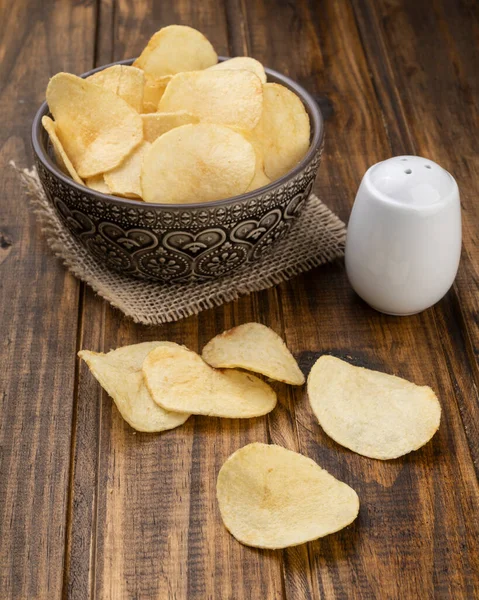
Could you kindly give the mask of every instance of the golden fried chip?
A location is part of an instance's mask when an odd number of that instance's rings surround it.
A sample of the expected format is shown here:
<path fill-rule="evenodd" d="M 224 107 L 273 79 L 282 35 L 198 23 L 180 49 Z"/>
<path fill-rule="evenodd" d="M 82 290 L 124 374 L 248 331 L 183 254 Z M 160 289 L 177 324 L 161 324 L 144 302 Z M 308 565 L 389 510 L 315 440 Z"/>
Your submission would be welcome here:
<path fill-rule="evenodd" d="M 213 338 L 203 349 L 202 358 L 213 367 L 222 368 L 239 368 L 260 373 L 268 377 L 294 385 L 302 385 L 306 381 L 295 359 L 288 349 L 280 336 L 269 328 L 261 324 L 252 322 L 241 325 L 227 331 Z"/>
<path fill-rule="evenodd" d="M 209 70 L 247 70 L 257 75 L 262 83 L 266 83 L 266 74 L 263 65 L 255 59 L 250 57 L 235 57 L 216 64 L 209 68 Z"/>
<path fill-rule="evenodd" d="M 436 396 L 430 388 L 425 386 L 420 387 L 406 380 L 380 372 L 354 366 L 337 358 L 325 355 L 320 357 L 311 370 L 308 380 L 308 393 L 311 406 L 321 426 L 328 435 L 338 443 L 359 454 L 372 458 L 384 460 L 396 458 L 419 448 L 430 441 L 440 424 L 441 408 Z"/>
<path fill-rule="evenodd" d="M 250 184 L 246 191 L 246 192 L 250 192 L 256 190 L 269 184 L 272 181 L 267 177 L 262 169 L 257 167 L 253 179 Z"/>
<path fill-rule="evenodd" d="M 148 142 L 152 143 L 160 136 L 174 128 L 188 124 L 197 124 L 199 121 L 198 117 L 186 111 L 182 110 L 177 112 L 167 113 L 162 113 L 156 112 L 142 115 L 144 134 L 144 139 Z"/>
<path fill-rule="evenodd" d="M 253 129 L 260 120 L 263 104 L 263 94 L 261 82 L 257 76 L 249 71 L 243 70 L 206 70 L 181 73 L 173 77 L 169 83 L 160 101 L 158 108 L 159 112 L 172 112 L 180 110 L 185 110 L 198 116 L 201 121 L 235 127 L 247 130 Z"/>
<path fill-rule="evenodd" d="M 154 401 L 167 410 L 179 411 L 205 415 L 232 418 L 248 418 L 261 416 L 270 412 L 276 406 L 276 395 L 272 388 L 255 376 L 233 370 L 222 372 L 214 369 L 205 363 L 199 355 L 183 347 L 158 347 L 150 352 L 143 363 L 143 371 L 146 383 Z"/>
<path fill-rule="evenodd" d="M 143 113 L 153 113 L 157 111 L 159 102 L 169 82 L 172 78 L 172 75 L 168 75 L 160 77 L 145 73 L 145 82 L 143 100 Z"/>
<path fill-rule="evenodd" d="M 59 73 L 50 80 L 46 93 L 48 105 L 54 117 L 58 136 L 80 178 L 87 178 L 110 170 L 119 165 L 122 161 L 143 140 L 143 127 L 140 115 L 124 100 L 117 95 L 89 81 L 67 73 Z"/>
<path fill-rule="evenodd" d="M 305 155 L 310 145 L 310 127 L 309 118 L 304 106 L 298 96 L 284 86 L 274 83 L 268 83 L 263 86 L 264 103 L 263 118 L 263 148 L 265 171 L 266 175 L 272 180 L 277 179 L 292 169 Z"/>
<path fill-rule="evenodd" d="M 105 181 L 112 194 L 130 198 L 141 199 L 142 195 L 140 176 L 145 154 L 150 147 L 149 142 L 143 142 L 136 148 L 133 151 L 118 167 L 104 174 Z"/>
<path fill-rule="evenodd" d="M 181 203 L 204 202 L 227 198 L 245 192 L 252 180 L 255 169 L 255 155 L 253 147 L 238 133 L 226 127 L 210 124 L 186 125 L 173 129 L 156 139 L 144 157 L 141 179 L 143 198 L 146 202 L 161 203 Z"/>
<path fill-rule="evenodd" d="M 82 350 L 77 355 L 86 362 L 90 370 L 99 383 L 112 398 L 123 418 L 136 430 L 146 432 L 158 432 L 174 428 L 184 423 L 190 414 L 175 412 L 167 412 L 154 402 L 145 385 L 141 368 L 144 360 L 150 351 L 162 345 L 169 346 L 176 346 L 169 342 L 146 342 L 120 348 L 105 354 Z"/>
<path fill-rule="evenodd" d="M 359 499 L 355 491 L 346 484 L 338 480 L 309 458 L 279 446 L 260 443 L 252 443 L 238 450 L 227 459 L 220 470 L 217 481 L 217 497 L 221 515 L 226 528 L 241 544 L 266 549 L 277 549 L 297 545 L 320 538 L 343 529 L 355 520 L 359 511 Z"/>
<path fill-rule="evenodd" d="M 78 183 L 83 184 L 84 182 L 79 176 L 67 155 L 57 135 L 55 123 L 49 116 L 42 116 L 42 124 L 48 134 L 53 147 L 56 160 L 61 170 L 68 174 Z"/>
<path fill-rule="evenodd" d="M 257 169 L 254 176 L 252 181 L 246 191 L 246 192 L 250 192 L 256 190 L 269 184 L 271 181 L 264 173 L 264 171 L 260 169 Z"/>
<path fill-rule="evenodd" d="M 262 118 L 260 120 L 254 129 L 250 131 L 247 131 L 238 129 L 237 131 L 241 133 L 245 138 L 245 139 L 251 143 L 255 151 L 256 160 L 255 165 L 255 173 L 252 181 L 246 191 L 252 191 L 269 184 L 271 181 L 266 175 L 264 171 L 264 161 L 262 140 L 263 136 L 262 133 L 263 129 L 262 124 Z"/>
<path fill-rule="evenodd" d="M 212 45 L 202 33 L 190 27 L 177 25 L 170 25 L 156 32 L 152 37 L 138 59 L 134 62 L 134 66 L 142 69 L 146 72 L 156 76 L 171 75 L 181 72 L 205 69 L 217 63 L 217 55 Z"/>
<path fill-rule="evenodd" d="M 95 84 L 116 94 L 123 98 L 128 104 L 138 112 L 142 112 L 143 108 L 143 99 L 145 84 L 145 75 L 142 70 L 131 66 L 123 65 L 113 65 L 86 78 Z"/>
<path fill-rule="evenodd" d="M 95 176 L 85 179 L 85 185 L 90 188 L 105 194 L 110 194 L 112 193 L 109 187 L 106 182 L 103 173 Z"/>

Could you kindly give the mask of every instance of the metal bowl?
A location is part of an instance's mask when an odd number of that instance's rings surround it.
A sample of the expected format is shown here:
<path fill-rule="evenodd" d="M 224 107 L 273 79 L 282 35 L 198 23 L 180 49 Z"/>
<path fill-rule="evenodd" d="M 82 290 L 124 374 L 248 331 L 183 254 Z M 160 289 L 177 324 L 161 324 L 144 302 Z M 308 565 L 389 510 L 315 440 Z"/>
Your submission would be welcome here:
<path fill-rule="evenodd" d="M 44 102 L 35 116 L 32 129 L 32 140 L 37 170 L 47 196 L 64 224 L 88 252 L 111 269 L 133 277 L 164 282 L 184 282 L 209 280 L 223 276 L 259 259 L 265 253 L 273 249 L 276 242 L 287 235 L 309 196 L 320 165 L 323 137 L 323 119 L 318 106 L 309 93 L 289 78 L 270 69 L 266 69 L 268 81 L 282 84 L 297 94 L 308 112 L 311 124 L 311 142 L 308 152 L 296 167 L 279 179 L 259 189 L 234 197 L 205 203 L 183 204 L 155 204 L 103 194 L 75 182 L 60 169 L 52 157 L 48 136 L 41 124 L 42 117 L 49 114 L 48 106 Z M 86 77 L 111 65 L 106 65 L 81 76 Z M 132 64 L 132 59 L 112 64 Z"/>

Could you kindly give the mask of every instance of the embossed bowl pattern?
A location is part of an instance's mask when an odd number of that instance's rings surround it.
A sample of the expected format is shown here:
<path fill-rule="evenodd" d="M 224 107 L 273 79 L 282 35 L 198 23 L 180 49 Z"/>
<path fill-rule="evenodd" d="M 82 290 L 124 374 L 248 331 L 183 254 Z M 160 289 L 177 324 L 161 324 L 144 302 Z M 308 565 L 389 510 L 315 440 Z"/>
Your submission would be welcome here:
<path fill-rule="evenodd" d="M 311 120 L 311 143 L 307 154 L 293 170 L 269 185 L 249 193 L 219 201 L 190 204 L 153 204 L 102 194 L 76 183 L 61 171 L 52 157 L 46 132 L 41 125 L 42 115 L 49 114 L 46 102 L 41 106 L 34 120 L 32 134 L 36 168 L 47 196 L 64 224 L 89 252 L 111 269 L 133 277 L 164 282 L 185 282 L 209 280 L 220 277 L 258 259 L 273 248 L 275 243 L 286 235 L 309 197 L 320 165 L 323 137 L 323 121 L 317 104 L 306 91 L 290 79 L 267 68 L 268 81 L 280 83 L 292 90 L 302 99 Z M 85 73 L 85 77 L 110 65 Z M 116 64 L 131 64 L 132 60 L 126 60 Z"/>

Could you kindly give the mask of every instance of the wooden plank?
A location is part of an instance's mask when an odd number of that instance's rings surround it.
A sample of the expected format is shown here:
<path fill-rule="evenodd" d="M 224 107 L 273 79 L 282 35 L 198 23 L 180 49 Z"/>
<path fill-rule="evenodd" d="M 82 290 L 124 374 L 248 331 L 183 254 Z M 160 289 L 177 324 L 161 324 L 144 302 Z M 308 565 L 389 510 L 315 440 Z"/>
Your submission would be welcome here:
<path fill-rule="evenodd" d="M 479 491 L 457 403 L 460 399 L 452 384 L 436 321 L 440 316 L 445 322 L 450 315 L 446 308 L 406 319 L 397 319 L 376 314 L 356 298 L 348 287 L 343 269 L 334 266 L 322 268 L 277 287 L 283 314 L 284 330 L 289 347 L 302 355 L 302 365 L 307 371 L 321 353 L 330 352 L 370 367 L 399 374 L 418 382 L 431 384 L 440 394 L 444 411 L 441 429 L 431 444 L 413 455 L 385 463 L 366 459 L 341 448 L 324 434 L 313 417 L 304 391 L 294 394 L 295 419 L 302 451 L 357 490 L 362 501 L 359 520 L 345 531 L 309 545 L 322 595 L 327 598 L 411 597 L 475 597 L 479 583 L 475 566 L 478 560 L 477 517 Z M 326 150 L 318 188 L 321 197 L 344 217 L 348 214 L 361 176 L 369 165 L 391 154 L 391 148 L 350 5 L 346 2 L 300 3 L 279 5 L 275 2 L 246 0 L 251 54 L 268 65 L 288 72 L 312 91 L 328 98 L 332 111 L 326 130 Z"/>
<path fill-rule="evenodd" d="M 0 303 L 1 307 L 0 344 L 2 363 L 0 376 L 1 408 L 0 433 L 0 577 L 2 598 L 60 598 L 62 589 L 73 398 L 79 285 L 50 253 L 28 205 L 17 175 L 8 164 L 11 159 L 20 167 L 31 166 L 30 137 L 31 119 L 44 97 L 48 77 L 61 70 L 81 71 L 91 67 L 93 52 L 94 8 L 90 5 L 55 2 L 41 3 L 24 0 L 14 3 L 0 3 L 0 113 L 2 120 L 0 135 L 0 174 L 2 182 L 0 220 Z"/>
<path fill-rule="evenodd" d="M 80 364 L 72 493 L 68 572 L 66 576 L 67 595 L 71 598 L 99 597 L 116 599 L 137 597 L 160 598 L 222 598 L 249 599 L 253 593 L 265 598 L 282 598 L 281 556 L 273 552 L 259 553 L 238 544 L 223 528 L 216 503 L 215 488 L 217 471 L 228 455 L 250 441 L 269 439 L 264 418 L 246 422 L 192 417 L 182 428 L 159 435 L 138 434 L 126 425 L 84 366 Z M 159 5 L 148 2 L 101 4 L 97 52 L 97 64 L 138 54 L 152 33 L 165 24 L 183 23 L 195 26 L 206 34 L 220 53 L 228 53 L 224 6 L 213 0 L 200 5 Z M 211 337 L 242 318 L 249 308 L 248 300 L 163 327 L 143 327 L 135 325 L 86 290 L 82 313 L 82 347 L 103 350 L 136 342 L 168 338 L 198 351 Z"/>
<path fill-rule="evenodd" d="M 94 581 L 94 568 L 96 552 L 97 489 L 100 484 L 98 477 L 98 465 L 100 448 L 99 425 L 102 413 L 101 390 L 92 380 L 84 363 L 78 363 L 77 368 L 77 383 L 75 392 L 76 400 L 73 420 L 72 463 L 70 478 L 70 498 L 68 510 L 68 526 L 66 538 L 66 557 L 64 573 L 64 598 L 90 598 Z M 87 288 L 83 287 L 80 302 L 80 315 L 78 348 L 102 348 L 106 304 Z M 86 303 L 90 307 L 88 313 L 84 310 Z"/>
<path fill-rule="evenodd" d="M 463 251 L 461 265 L 448 308 L 448 319 L 436 309 L 437 321 L 444 350 L 448 356 L 451 379 L 461 382 L 458 400 L 472 456 L 479 476 L 479 416 L 478 405 L 479 371 L 476 359 L 479 352 L 479 330 L 477 316 L 479 312 L 479 253 L 476 227 L 479 217 L 475 185 L 479 172 L 479 146 L 475 132 L 479 125 L 479 113 L 474 99 L 477 94 L 478 53 L 472 51 L 479 38 L 479 4 L 442 0 L 430 5 L 409 2 L 395 7 L 383 2 L 373 3 L 354 0 L 356 16 L 383 112 L 386 116 L 393 154 L 411 153 L 429 157 L 441 164 L 455 176 L 459 184 L 463 209 Z M 408 37 L 410 43 L 404 43 L 404 36 Z"/>
<path fill-rule="evenodd" d="M 282 575 L 284 583 L 284 593 L 287 598 L 294 599 L 318 598 L 320 594 L 316 579 L 312 572 L 310 552 L 307 545 L 300 546 L 286 549 L 280 553 L 282 564 Z M 294 420 L 294 393 L 289 386 L 277 383 L 273 384 L 278 394 L 278 404 L 274 411 L 267 417 L 268 429 L 268 442 L 278 444 L 299 452 L 300 446 Z M 284 332 L 284 326 L 281 306 L 276 289 L 274 288 L 260 294 L 256 294 L 241 302 L 243 309 L 239 315 L 239 320 L 229 326 L 237 325 L 242 322 L 254 321 L 266 323 L 280 334 Z M 226 11 L 230 36 L 230 56 L 251 55 L 251 30 L 249 24 L 249 15 L 243 2 L 236 0 L 227 0 L 226 5 Z"/>
<path fill-rule="evenodd" d="M 222 597 L 294 597 L 397 597 L 432 596 L 433 585 L 440 594 L 471 598 L 476 590 L 471 566 L 477 558 L 476 527 L 467 530 L 465 517 L 477 509 L 477 488 L 469 462 L 455 462 L 442 452 L 445 447 L 467 459 L 467 449 L 443 353 L 438 359 L 431 348 L 437 340 L 436 320 L 428 314 L 404 322 L 380 317 L 360 304 L 348 290 L 342 270 L 328 267 L 272 290 L 170 326 L 148 329 L 134 326 L 86 292 L 82 328 L 84 347 L 103 349 L 149 339 L 168 338 L 198 349 L 214 334 L 241 321 L 260 320 L 283 332 L 307 369 L 320 351 L 349 352 L 363 364 L 387 370 L 393 354 L 396 373 L 434 384 L 450 399 L 440 437 L 419 453 L 393 463 L 376 463 L 341 450 L 323 435 L 311 415 L 303 392 L 289 392 L 279 385 L 280 405 L 270 419 L 246 424 L 193 418 L 181 429 L 158 436 L 135 434 L 123 423 L 107 397 L 99 397 L 98 388 L 82 366 L 80 372 L 75 461 L 69 595 L 84 598 L 94 591 L 100 597 Z M 224 13 L 211 7 L 163 7 L 150 15 L 151 6 L 119 7 L 99 11 L 116 43 L 113 54 L 101 27 L 99 63 L 135 54 L 144 42 L 136 32 L 144 29 L 146 37 L 162 24 L 183 21 L 203 29 L 222 52 L 226 50 L 223 13 L 230 29 L 230 50 L 271 59 L 270 64 L 301 78 L 330 106 L 332 144 L 322 168 L 321 194 L 346 217 L 359 179 L 367 165 L 391 153 L 349 5 L 330 3 L 320 8 L 300 6 L 299 16 L 292 5 L 247 5 L 247 12 L 228 2 Z M 252 440 L 271 440 L 293 448 L 298 446 L 368 498 L 357 524 L 336 536 L 284 553 L 264 553 L 241 547 L 222 528 L 214 497 L 214 476 L 227 454 Z M 460 568 L 448 559 L 448 552 L 464 552 L 465 559 Z M 333 72 L 317 75 L 320 65 L 333 67 Z M 289 30 L 296 35 L 291 44 L 284 44 Z M 312 578 L 306 561 L 311 560 L 317 575 Z M 412 575 L 406 582 L 402 576 L 404 568 Z M 439 515 L 445 504 L 451 507 L 443 517 Z M 343 99 L 358 99 L 359 108 Z M 130 33 L 121 33 L 125 22 Z M 470 489 L 464 486 L 472 474 Z M 347 122 L 348 138 L 342 133 Z M 124 41 L 134 31 L 134 40 Z M 169 459 L 159 463 L 158 456 Z"/>

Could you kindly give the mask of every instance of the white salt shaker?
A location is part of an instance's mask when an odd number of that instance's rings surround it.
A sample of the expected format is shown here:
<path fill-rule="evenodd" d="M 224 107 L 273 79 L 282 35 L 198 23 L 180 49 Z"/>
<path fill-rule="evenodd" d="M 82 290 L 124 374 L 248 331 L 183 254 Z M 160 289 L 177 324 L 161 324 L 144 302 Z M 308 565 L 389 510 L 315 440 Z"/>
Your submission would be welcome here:
<path fill-rule="evenodd" d="M 456 181 L 447 171 L 432 161 L 416 156 L 398 156 L 372 166 L 365 174 L 358 191 L 349 221 L 346 245 L 346 269 L 351 285 L 361 298 L 378 311 L 394 315 L 409 315 L 417 313 L 433 305 L 443 297 L 451 286 L 458 270 L 461 248 L 461 217 L 459 191 Z"/>

